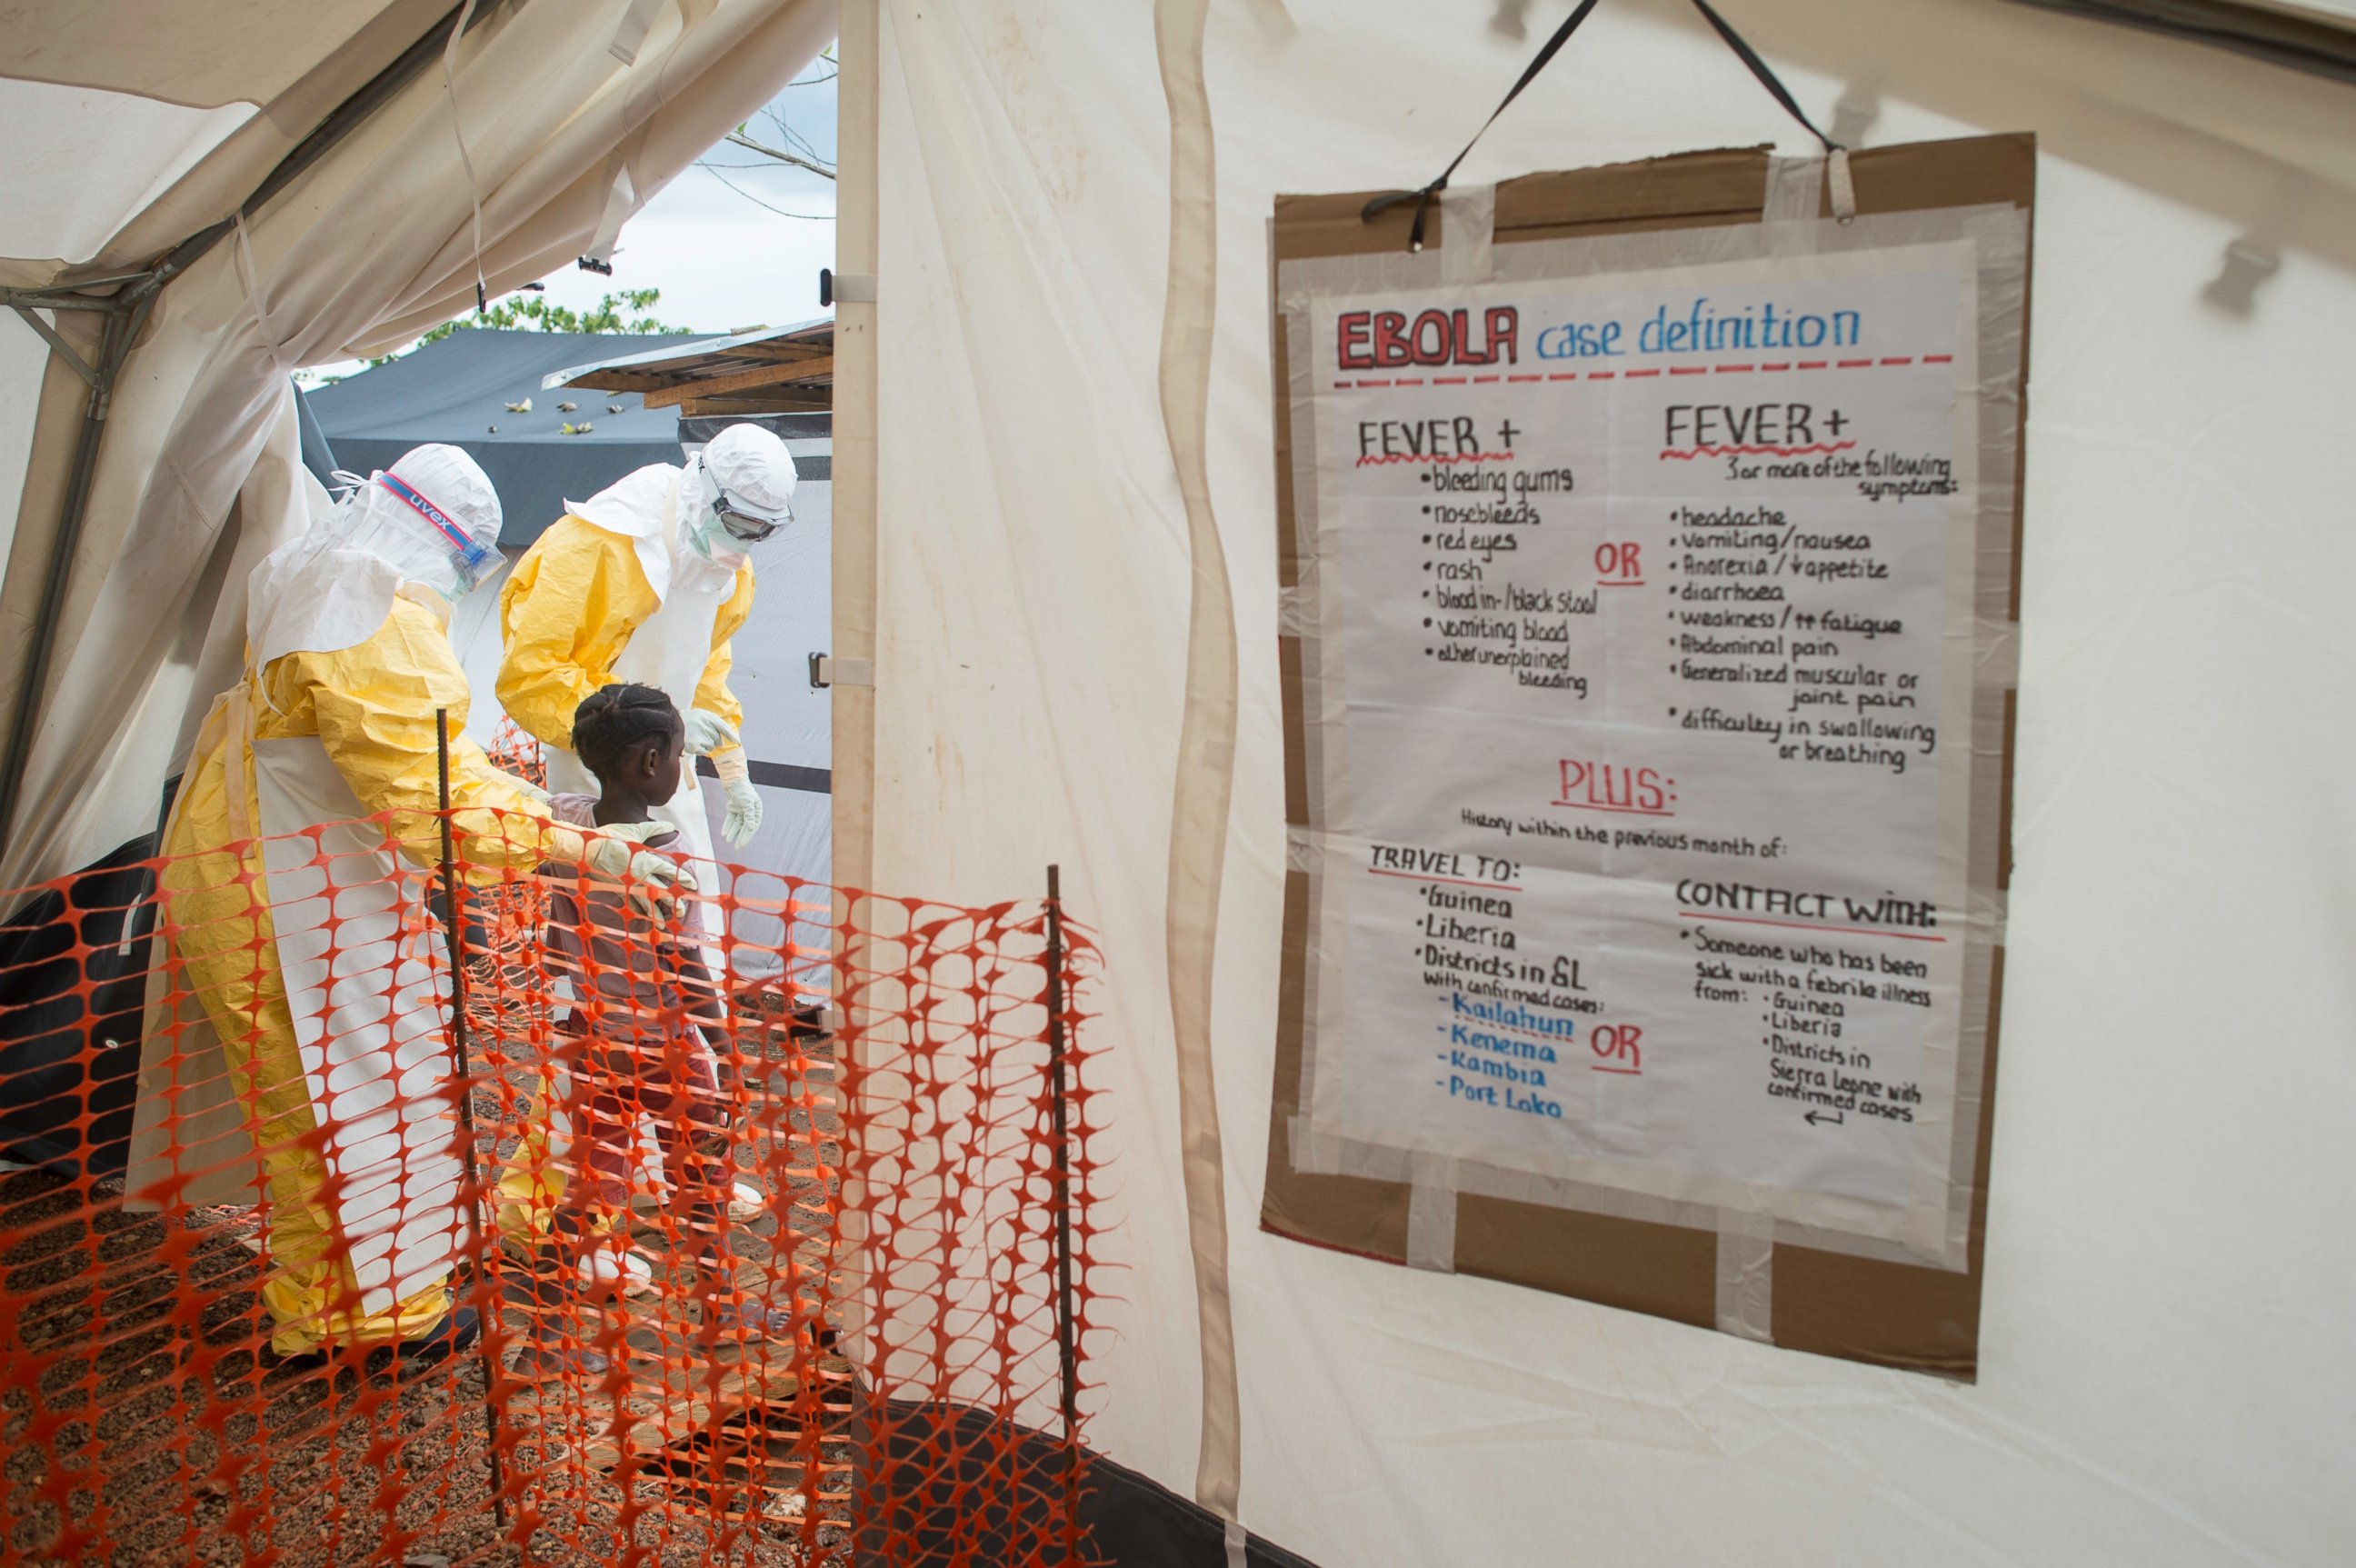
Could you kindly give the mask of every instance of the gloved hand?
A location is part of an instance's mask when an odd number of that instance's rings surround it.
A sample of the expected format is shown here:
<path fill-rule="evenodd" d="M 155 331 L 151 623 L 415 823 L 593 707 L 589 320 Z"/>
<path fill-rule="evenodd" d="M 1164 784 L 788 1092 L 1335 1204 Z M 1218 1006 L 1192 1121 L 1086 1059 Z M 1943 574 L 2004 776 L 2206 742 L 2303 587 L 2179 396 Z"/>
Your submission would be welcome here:
<path fill-rule="evenodd" d="M 760 825 L 764 809 L 758 793 L 749 779 L 749 764 L 742 745 L 734 745 L 712 756 L 715 773 L 723 784 L 728 804 L 722 832 L 731 844 L 740 849 L 751 840 Z"/>
<path fill-rule="evenodd" d="M 629 882 L 631 897 L 649 908 L 668 908 L 698 890 L 691 870 L 677 859 L 642 847 L 644 839 L 674 832 L 669 824 L 655 820 L 645 823 L 611 825 L 578 831 L 582 843 L 573 858 L 602 880 Z"/>
<path fill-rule="evenodd" d="M 713 755 L 728 747 L 741 746 L 741 740 L 737 728 L 722 716 L 704 708 L 691 708 L 685 720 L 685 751 L 691 755 Z"/>

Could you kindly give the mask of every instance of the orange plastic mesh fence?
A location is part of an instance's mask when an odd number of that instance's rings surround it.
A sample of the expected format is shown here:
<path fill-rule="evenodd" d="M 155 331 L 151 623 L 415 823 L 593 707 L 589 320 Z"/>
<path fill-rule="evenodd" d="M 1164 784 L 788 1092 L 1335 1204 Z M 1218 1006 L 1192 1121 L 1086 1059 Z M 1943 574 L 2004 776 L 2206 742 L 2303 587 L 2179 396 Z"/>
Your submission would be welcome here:
<path fill-rule="evenodd" d="M 546 884 L 540 878 L 503 879 L 490 886 L 476 889 L 468 909 L 476 923 L 472 939 L 481 953 L 505 957 L 541 940 L 548 903 Z M 493 767 L 540 788 L 547 788 L 547 767 L 542 744 L 502 713 L 487 755 Z"/>
<path fill-rule="evenodd" d="M 110 868 L 16 897 L 0 954 L 0 1154 L 25 1164 L 0 1170 L 0 1553 L 5 1563 L 1079 1563 L 1091 1559 L 1077 1519 L 1087 1458 L 1066 1412 L 1083 1417 L 1101 1291 L 1091 1138 L 1104 1120 L 1079 1026 L 1094 950 L 1040 899 L 975 910 L 822 887 L 707 863 L 697 897 L 669 906 L 555 860 L 530 822 L 459 812 L 456 964 L 451 963 L 438 843 L 393 843 L 391 818 Z"/>

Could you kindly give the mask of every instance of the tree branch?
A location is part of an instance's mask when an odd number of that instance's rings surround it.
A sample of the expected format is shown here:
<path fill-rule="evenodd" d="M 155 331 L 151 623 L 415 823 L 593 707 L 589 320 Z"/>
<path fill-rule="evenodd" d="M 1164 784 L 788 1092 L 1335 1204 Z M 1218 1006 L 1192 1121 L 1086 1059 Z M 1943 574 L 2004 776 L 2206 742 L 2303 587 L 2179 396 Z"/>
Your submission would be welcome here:
<path fill-rule="evenodd" d="M 744 147 L 777 161 L 818 174 L 831 180 L 837 177 L 835 169 L 820 161 L 784 149 L 766 145 L 745 135 L 740 132 L 730 132 L 725 138 L 726 142 Z"/>

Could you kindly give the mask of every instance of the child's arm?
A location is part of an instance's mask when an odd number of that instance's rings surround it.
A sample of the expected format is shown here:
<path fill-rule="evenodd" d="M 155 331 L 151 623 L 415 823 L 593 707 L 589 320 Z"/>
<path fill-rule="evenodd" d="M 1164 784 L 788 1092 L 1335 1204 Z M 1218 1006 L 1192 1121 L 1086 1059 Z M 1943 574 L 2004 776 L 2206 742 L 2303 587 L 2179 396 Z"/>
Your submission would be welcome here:
<path fill-rule="evenodd" d="M 699 954 L 692 950 L 682 947 L 670 950 L 673 972 L 681 987 L 686 1007 L 692 1015 L 705 1023 L 724 1024 L 726 1016 L 717 986 Z"/>

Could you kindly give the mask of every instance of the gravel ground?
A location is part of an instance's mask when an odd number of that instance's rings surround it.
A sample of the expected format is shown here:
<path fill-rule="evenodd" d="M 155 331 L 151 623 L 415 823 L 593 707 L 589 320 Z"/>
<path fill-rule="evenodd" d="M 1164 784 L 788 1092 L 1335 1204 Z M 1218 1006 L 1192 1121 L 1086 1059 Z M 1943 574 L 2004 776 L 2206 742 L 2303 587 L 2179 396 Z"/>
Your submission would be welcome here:
<path fill-rule="evenodd" d="M 733 1522 L 696 1487 L 639 1476 L 626 1489 L 595 1467 L 594 1437 L 604 1406 L 578 1385 L 521 1389 L 509 1402 L 512 1454 L 506 1492 L 519 1516 L 504 1532 L 492 1514 L 483 1364 L 478 1356 L 403 1383 L 356 1366 L 309 1369 L 280 1361 L 267 1348 L 259 1260 L 239 1239 L 254 1229 L 243 1210 L 200 1210 L 170 1218 L 124 1212 L 119 1192 L 36 1171 L 0 1176 L 0 1561 L 35 1564 L 781 1564 L 848 1560 L 841 1505 L 822 1502 L 807 1542 L 801 1520 Z M 848 1466 L 840 1408 L 850 1369 L 828 1356 L 834 1413 L 779 1415 L 735 1444 L 735 1474 L 765 1434 L 772 1447 Z M 832 1116 L 795 1112 L 782 1147 L 756 1133 L 745 1163 L 778 1173 L 767 1187 L 786 1197 L 785 1165 L 808 1168 L 815 1143 L 831 1158 Z M 797 1251 L 823 1276 L 830 1197 L 804 1176 L 787 1205 Z M 812 1089 L 826 1084 L 823 1046 L 785 1045 L 778 1031 L 764 1071 L 784 1073 L 807 1058 Z M 678 1356 L 689 1312 L 682 1294 L 665 1302 L 673 1332 L 633 1331 L 633 1345 Z M 509 1332 L 523 1327 L 526 1267 L 510 1254 L 500 1269 Z M 768 1262 L 777 1222 L 765 1218 L 744 1253 L 748 1277 Z M 634 1410 L 659 1412 L 648 1387 L 659 1369 L 633 1364 Z M 698 1414 L 674 1414 L 661 1429 L 687 1440 Z M 478 1126 L 494 1124 L 498 1096 L 477 1092 Z M 689 1367 L 705 1385 L 738 1368 Z M 487 1161 L 509 1145 L 486 1139 Z"/>

